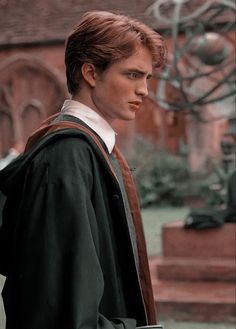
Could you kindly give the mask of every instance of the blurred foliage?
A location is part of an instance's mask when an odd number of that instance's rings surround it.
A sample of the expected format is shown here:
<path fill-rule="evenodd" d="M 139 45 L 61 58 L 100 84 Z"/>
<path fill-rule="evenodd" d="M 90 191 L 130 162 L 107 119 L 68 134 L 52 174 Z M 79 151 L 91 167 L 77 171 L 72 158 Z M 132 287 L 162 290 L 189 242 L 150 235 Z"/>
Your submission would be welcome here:
<path fill-rule="evenodd" d="M 133 145 L 132 150 L 127 156 L 129 164 L 134 167 L 133 169 L 133 174 L 137 187 L 142 208 L 152 205 L 165 205 L 180 206 L 184 204 L 184 200 L 189 187 L 190 174 L 186 157 L 177 155 L 172 155 L 164 151 L 159 150 L 155 145 L 140 136 L 136 136 Z"/>
<path fill-rule="evenodd" d="M 160 149 L 154 144 L 141 136 L 136 135 L 132 147 L 126 155 L 132 171 L 134 179 L 136 183 L 140 199 L 141 207 L 147 207 L 153 205 L 159 206 L 160 205 L 181 206 L 186 205 L 186 200 L 201 200 L 204 205 L 213 207 L 225 205 L 227 202 L 227 187 L 229 174 L 226 174 L 220 163 L 214 163 L 209 170 L 205 173 L 192 174 L 188 163 L 186 149 L 178 155 L 174 155 Z"/>
<path fill-rule="evenodd" d="M 229 180 L 232 173 L 235 167 L 234 165 L 229 171 L 225 171 L 225 170 L 221 163 L 213 160 L 211 161 L 212 167 L 211 165 L 211 170 L 209 170 L 207 174 L 200 176 L 192 177 L 191 184 L 195 193 L 199 195 L 204 200 L 206 205 L 216 207 L 220 206 L 224 206 L 227 204 L 228 194 L 227 196 Z"/>

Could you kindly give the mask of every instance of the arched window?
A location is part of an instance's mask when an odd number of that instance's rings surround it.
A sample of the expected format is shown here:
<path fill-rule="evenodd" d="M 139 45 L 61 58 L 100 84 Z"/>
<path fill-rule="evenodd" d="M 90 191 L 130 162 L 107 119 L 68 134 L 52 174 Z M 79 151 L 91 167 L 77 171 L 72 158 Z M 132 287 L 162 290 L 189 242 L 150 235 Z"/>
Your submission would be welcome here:
<path fill-rule="evenodd" d="M 56 69 L 29 55 L 24 54 L 12 56 L 12 57 L 1 63 L 0 68 L 0 158 L 4 156 L 10 148 L 24 145 L 28 137 L 40 124 L 45 118 L 59 110 L 66 96 L 66 91 L 65 84 L 62 80 L 61 75 Z"/>

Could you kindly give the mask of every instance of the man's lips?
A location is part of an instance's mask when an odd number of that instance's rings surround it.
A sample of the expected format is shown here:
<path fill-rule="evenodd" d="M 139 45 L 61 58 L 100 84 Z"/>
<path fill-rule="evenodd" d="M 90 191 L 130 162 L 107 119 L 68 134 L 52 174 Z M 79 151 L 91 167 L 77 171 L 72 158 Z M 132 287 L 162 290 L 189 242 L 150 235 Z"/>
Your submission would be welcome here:
<path fill-rule="evenodd" d="M 130 104 L 132 108 L 137 109 L 135 110 L 139 109 L 140 106 L 142 102 L 140 101 L 133 101 L 128 103 Z"/>

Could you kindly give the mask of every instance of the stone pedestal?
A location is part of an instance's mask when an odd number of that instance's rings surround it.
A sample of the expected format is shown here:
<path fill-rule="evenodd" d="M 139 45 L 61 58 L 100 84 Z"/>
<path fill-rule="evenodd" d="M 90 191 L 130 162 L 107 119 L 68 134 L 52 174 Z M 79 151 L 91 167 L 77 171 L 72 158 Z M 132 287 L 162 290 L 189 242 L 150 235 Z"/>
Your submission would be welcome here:
<path fill-rule="evenodd" d="M 163 226 L 162 239 L 163 251 L 162 255 L 150 259 L 151 273 L 158 315 L 163 318 L 170 318 L 180 320 L 187 320 L 213 322 L 233 322 L 236 320 L 235 309 L 235 300 L 236 288 L 235 284 L 236 274 L 236 260 L 235 256 L 236 240 L 236 224 L 226 224 L 221 228 L 207 229 L 199 231 L 195 230 L 186 230 L 183 226 L 183 221 L 176 221 Z"/>

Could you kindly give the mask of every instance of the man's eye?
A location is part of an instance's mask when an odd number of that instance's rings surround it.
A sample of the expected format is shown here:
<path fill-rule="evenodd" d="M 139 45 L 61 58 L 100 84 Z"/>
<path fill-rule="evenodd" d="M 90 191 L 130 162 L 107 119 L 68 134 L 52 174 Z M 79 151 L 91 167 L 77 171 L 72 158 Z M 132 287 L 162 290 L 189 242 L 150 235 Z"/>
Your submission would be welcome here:
<path fill-rule="evenodd" d="M 139 76 L 140 75 L 136 72 L 131 72 L 128 74 L 129 78 L 134 79 L 138 78 Z"/>

